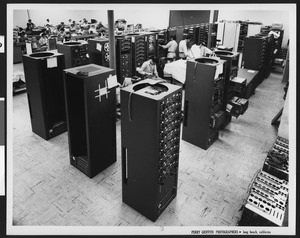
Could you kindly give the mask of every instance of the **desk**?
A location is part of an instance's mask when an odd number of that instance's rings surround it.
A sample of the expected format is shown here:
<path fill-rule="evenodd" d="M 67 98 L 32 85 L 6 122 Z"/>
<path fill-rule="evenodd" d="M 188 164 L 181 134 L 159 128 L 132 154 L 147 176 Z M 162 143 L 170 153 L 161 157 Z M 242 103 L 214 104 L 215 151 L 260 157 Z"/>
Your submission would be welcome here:
<path fill-rule="evenodd" d="M 165 74 L 169 74 L 172 75 L 172 78 L 183 84 L 185 83 L 186 77 L 186 60 L 183 60 L 182 59 L 169 63 L 165 64 L 164 71 Z"/>
<path fill-rule="evenodd" d="M 25 48 L 25 42 L 17 42 L 19 43 L 14 43 L 13 54 L 13 61 L 14 65 L 15 63 L 19 63 L 22 62 L 22 48 Z"/>
<path fill-rule="evenodd" d="M 93 38 L 99 36 L 99 33 L 95 33 L 95 34 L 78 35 L 74 36 L 71 37 L 71 40 L 77 40 L 75 41 L 80 40 L 85 40 L 89 38 Z"/>
<path fill-rule="evenodd" d="M 237 77 L 244 78 L 246 79 L 246 85 L 245 96 L 243 96 L 247 99 L 249 99 L 252 94 L 254 94 L 255 88 L 257 87 L 259 78 L 259 71 L 246 69 L 244 68 L 239 68 L 238 72 Z"/>

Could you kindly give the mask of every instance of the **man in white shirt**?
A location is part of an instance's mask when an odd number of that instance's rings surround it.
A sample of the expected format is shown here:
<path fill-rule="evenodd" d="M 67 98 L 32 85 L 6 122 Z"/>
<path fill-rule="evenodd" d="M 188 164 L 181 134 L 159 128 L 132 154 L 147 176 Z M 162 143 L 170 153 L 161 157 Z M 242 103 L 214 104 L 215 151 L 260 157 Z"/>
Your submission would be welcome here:
<path fill-rule="evenodd" d="M 159 43 L 159 46 L 165 49 L 169 49 L 168 50 L 167 58 L 171 60 L 172 61 L 174 61 L 176 57 L 176 50 L 178 45 L 176 41 L 176 36 L 170 36 L 170 41 L 165 45 L 160 45 Z"/>
<path fill-rule="evenodd" d="M 45 26 L 47 27 L 48 25 L 48 27 L 52 26 L 52 24 L 49 19 L 46 19 L 46 23 Z"/>
<path fill-rule="evenodd" d="M 47 35 L 45 33 L 41 33 L 41 36 L 39 40 L 39 45 L 40 47 L 45 46 L 47 46 L 48 42 Z"/>
<path fill-rule="evenodd" d="M 95 29 L 95 25 L 91 25 L 91 27 L 89 29 L 89 33 L 92 34 L 96 34 L 97 32 L 96 27 Z"/>
<path fill-rule="evenodd" d="M 156 58 L 152 56 L 150 56 L 148 60 L 143 63 L 139 71 L 140 74 L 145 75 L 158 77 L 158 74 L 156 64 Z"/>
<path fill-rule="evenodd" d="M 205 46 L 205 43 L 200 43 L 200 45 L 195 45 L 197 44 L 192 45 L 192 46 L 188 51 L 187 59 L 194 59 L 198 58 L 205 57 L 208 55 L 214 55 L 214 52 Z"/>
<path fill-rule="evenodd" d="M 213 55 L 214 53 L 213 51 L 206 47 L 206 45 L 203 41 L 202 44 L 201 42 L 199 46 L 200 50 L 200 57 L 204 57 L 208 55 Z"/>
<path fill-rule="evenodd" d="M 191 39 L 191 37 L 190 36 L 186 36 L 186 38 L 180 41 L 179 44 L 179 57 L 182 59 L 186 59 L 186 58 L 188 55 L 187 44 Z"/>

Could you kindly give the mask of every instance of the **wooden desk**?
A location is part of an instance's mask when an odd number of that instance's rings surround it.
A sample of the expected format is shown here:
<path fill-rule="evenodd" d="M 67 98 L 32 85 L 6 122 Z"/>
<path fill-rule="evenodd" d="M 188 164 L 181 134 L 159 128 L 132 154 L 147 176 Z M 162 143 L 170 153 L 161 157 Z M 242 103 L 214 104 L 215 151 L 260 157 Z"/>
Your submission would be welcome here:
<path fill-rule="evenodd" d="M 251 95 L 254 94 L 255 88 L 257 87 L 259 78 L 259 71 L 246 69 L 244 68 L 239 68 L 238 72 L 237 77 L 244 78 L 246 79 L 246 87 L 245 96 L 243 96 L 247 99 L 250 98 Z"/>

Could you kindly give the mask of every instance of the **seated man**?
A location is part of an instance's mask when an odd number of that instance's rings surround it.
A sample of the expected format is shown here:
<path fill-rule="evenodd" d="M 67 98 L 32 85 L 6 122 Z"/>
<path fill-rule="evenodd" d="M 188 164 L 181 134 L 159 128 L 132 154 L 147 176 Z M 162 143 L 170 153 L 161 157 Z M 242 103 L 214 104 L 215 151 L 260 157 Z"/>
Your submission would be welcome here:
<path fill-rule="evenodd" d="M 46 33 L 41 33 L 41 38 L 40 36 L 39 42 L 38 42 L 40 47 L 47 46 L 48 42 L 47 36 Z"/>
<path fill-rule="evenodd" d="M 91 25 L 91 27 L 89 29 L 89 33 L 92 34 L 96 34 L 97 32 L 96 27 L 95 29 L 95 25 Z"/>
<path fill-rule="evenodd" d="M 154 56 L 150 56 L 148 60 L 144 62 L 138 72 L 142 75 L 148 76 L 149 78 L 149 76 L 152 77 L 150 76 L 158 77 L 158 74 L 156 65 L 156 61 L 157 61 L 155 57 Z"/>
<path fill-rule="evenodd" d="M 65 36 L 64 37 L 63 42 L 66 42 L 71 41 L 71 37 L 72 37 L 70 32 L 66 32 Z"/>

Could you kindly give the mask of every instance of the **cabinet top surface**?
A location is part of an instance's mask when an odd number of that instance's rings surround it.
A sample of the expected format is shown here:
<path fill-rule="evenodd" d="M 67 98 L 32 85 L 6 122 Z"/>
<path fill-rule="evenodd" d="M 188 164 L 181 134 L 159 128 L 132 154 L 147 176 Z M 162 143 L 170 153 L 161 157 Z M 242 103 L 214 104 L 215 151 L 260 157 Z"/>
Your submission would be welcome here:
<path fill-rule="evenodd" d="M 56 57 L 63 55 L 62 53 L 58 53 L 58 52 L 54 50 L 55 51 L 43 51 L 37 52 L 30 54 L 24 54 L 23 56 L 38 60 L 41 60 L 49 58 Z"/>
<path fill-rule="evenodd" d="M 147 79 L 143 80 L 138 83 L 130 85 L 121 89 L 122 91 L 126 91 L 130 93 L 131 93 L 151 99 L 156 100 L 161 100 L 163 99 L 172 93 L 178 90 L 181 90 L 182 86 L 175 85 L 168 83 L 166 83 L 162 80 L 150 79 Z"/>
<path fill-rule="evenodd" d="M 65 71 L 65 72 L 73 75 L 77 77 L 84 78 L 88 78 L 88 77 L 104 73 L 114 71 L 113 69 L 102 66 L 101 66 L 94 64 L 87 64 L 89 65 L 85 65 L 71 68 L 63 70 Z M 87 73 L 87 75 L 80 74 L 80 72 L 85 73 Z"/>
<path fill-rule="evenodd" d="M 247 80 L 247 82 L 251 81 L 257 74 L 258 72 L 259 71 L 242 68 L 239 68 L 237 77 L 244 78 L 248 79 Z"/>

